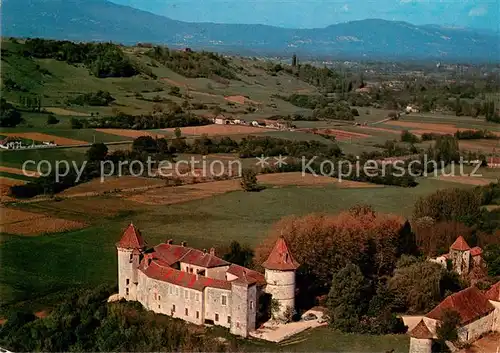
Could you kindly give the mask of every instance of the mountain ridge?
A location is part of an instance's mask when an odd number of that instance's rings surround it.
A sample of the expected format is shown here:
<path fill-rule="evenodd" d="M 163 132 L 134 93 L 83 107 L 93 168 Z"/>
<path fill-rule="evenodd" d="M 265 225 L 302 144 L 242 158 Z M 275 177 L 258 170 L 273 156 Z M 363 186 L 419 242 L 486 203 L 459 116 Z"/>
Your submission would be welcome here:
<path fill-rule="evenodd" d="M 436 25 L 417 26 L 406 22 L 369 19 L 335 24 L 323 28 L 305 29 L 294 29 L 264 25 L 183 22 L 149 12 L 103 0 L 89 0 L 84 2 L 77 0 L 4 0 L 2 7 L 3 18 L 2 31 L 4 36 L 37 37 L 83 41 L 112 41 L 127 44 L 142 42 L 220 51 L 251 52 L 258 54 L 281 53 L 285 55 L 292 53 L 322 57 L 346 58 L 351 57 L 381 59 L 426 59 L 472 61 L 498 61 L 500 56 L 499 37 L 497 33 L 489 33 L 468 28 L 452 29 Z"/>

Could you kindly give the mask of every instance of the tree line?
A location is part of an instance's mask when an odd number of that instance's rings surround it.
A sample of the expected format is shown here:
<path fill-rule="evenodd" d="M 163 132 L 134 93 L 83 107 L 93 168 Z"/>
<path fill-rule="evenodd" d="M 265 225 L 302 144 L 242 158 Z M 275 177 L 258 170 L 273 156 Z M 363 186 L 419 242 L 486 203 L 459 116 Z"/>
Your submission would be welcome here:
<path fill-rule="evenodd" d="M 36 38 L 32 39 L 27 39 L 23 48 L 23 55 L 38 58 L 48 58 L 67 62 L 70 64 L 84 64 L 94 76 L 101 78 L 110 77 L 130 77 L 140 73 L 139 67 L 128 58 L 119 46 L 111 43 L 76 43 L 68 41 L 51 40 L 45 39 Z"/>

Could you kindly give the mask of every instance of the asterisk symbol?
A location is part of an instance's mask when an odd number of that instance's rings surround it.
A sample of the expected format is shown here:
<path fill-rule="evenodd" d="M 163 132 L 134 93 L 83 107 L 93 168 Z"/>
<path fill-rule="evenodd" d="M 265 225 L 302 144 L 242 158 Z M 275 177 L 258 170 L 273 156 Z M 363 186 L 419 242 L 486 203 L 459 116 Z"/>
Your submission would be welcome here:
<path fill-rule="evenodd" d="M 269 163 L 268 161 L 269 157 L 265 157 L 262 153 L 261 157 L 256 157 L 257 161 L 256 165 L 260 166 L 262 168 L 267 167 Z"/>
<path fill-rule="evenodd" d="M 274 157 L 275 161 L 276 159 L 275 165 L 277 165 L 281 168 L 282 166 L 287 165 L 286 160 L 287 157 L 283 157 L 281 154 L 278 157 Z"/>

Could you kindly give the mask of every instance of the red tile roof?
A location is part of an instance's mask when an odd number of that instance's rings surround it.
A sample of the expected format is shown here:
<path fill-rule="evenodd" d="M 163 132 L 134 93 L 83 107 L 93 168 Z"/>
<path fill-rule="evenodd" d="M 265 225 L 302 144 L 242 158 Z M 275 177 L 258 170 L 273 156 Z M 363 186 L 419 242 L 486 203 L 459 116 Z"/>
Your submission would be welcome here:
<path fill-rule="evenodd" d="M 124 232 L 120 240 L 116 245 L 118 248 L 135 249 L 140 249 L 144 247 L 145 243 L 139 230 L 131 223 Z"/>
<path fill-rule="evenodd" d="M 463 251 L 470 250 L 470 246 L 467 243 L 463 237 L 464 236 L 459 236 L 451 246 L 450 248 L 454 250 Z"/>
<path fill-rule="evenodd" d="M 289 250 L 284 238 L 280 237 L 277 241 L 270 254 L 266 261 L 262 265 L 265 269 L 280 270 L 295 270 L 301 265 L 297 262 L 296 262 Z"/>
<path fill-rule="evenodd" d="M 488 314 L 494 310 L 494 308 L 483 293 L 475 287 L 470 287 L 455 294 L 452 294 L 446 298 L 430 312 L 426 316 L 426 317 L 437 320 L 442 320 L 443 312 L 447 310 L 455 310 L 460 316 L 461 320 L 461 324 L 465 325 L 482 317 Z"/>
<path fill-rule="evenodd" d="M 490 288 L 485 294 L 486 298 L 493 301 L 497 301 L 500 302 L 500 281 L 499 281 Z"/>
<path fill-rule="evenodd" d="M 477 247 L 472 248 L 470 251 L 471 256 L 478 256 L 482 254 L 483 252 L 482 248 L 475 246 Z"/>
<path fill-rule="evenodd" d="M 240 279 L 247 282 L 249 284 L 256 283 L 259 285 L 265 285 L 266 283 L 265 276 L 260 273 L 256 271 L 251 270 L 236 264 L 231 264 L 227 272 L 236 276 Z"/>
<path fill-rule="evenodd" d="M 183 287 L 202 291 L 205 287 L 209 287 L 230 290 L 231 286 L 230 282 L 224 280 L 220 280 L 197 275 L 183 271 L 178 270 L 171 267 L 167 266 L 165 262 L 159 261 L 156 259 L 152 259 L 151 263 L 147 265 L 148 258 L 144 259 L 139 268 L 143 273 L 149 277 Z"/>
<path fill-rule="evenodd" d="M 410 332 L 410 336 L 414 338 L 421 339 L 432 339 L 433 335 L 423 320 L 421 320 Z"/>
<path fill-rule="evenodd" d="M 177 262 L 182 262 L 197 266 L 208 268 L 211 268 L 230 265 L 230 263 L 215 256 L 199 250 L 188 247 L 170 244 L 161 244 L 155 247 L 155 251 L 157 256 L 165 261 L 170 265 L 171 265 Z"/>

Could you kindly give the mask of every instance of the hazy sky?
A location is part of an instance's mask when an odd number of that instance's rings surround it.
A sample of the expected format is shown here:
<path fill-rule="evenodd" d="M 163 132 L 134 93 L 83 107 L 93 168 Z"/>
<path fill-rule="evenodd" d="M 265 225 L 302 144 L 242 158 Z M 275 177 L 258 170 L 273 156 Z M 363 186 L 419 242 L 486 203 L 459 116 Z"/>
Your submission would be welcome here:
<path fill-rule="evenodd" d="M 434 24 L 454 26 L 466 26 L 480 28 L 498 29 L 500 22 L 500 0 L 111 0 L 117 3 L 128 5 L 179 20 L 195 22 L 242 23 L 254 23 L 296 28 L 306 28 L 323 27 L 336 23 L 369 18 L 380 18 L 390 20 L 399 20 L 417 24 Z"/>

